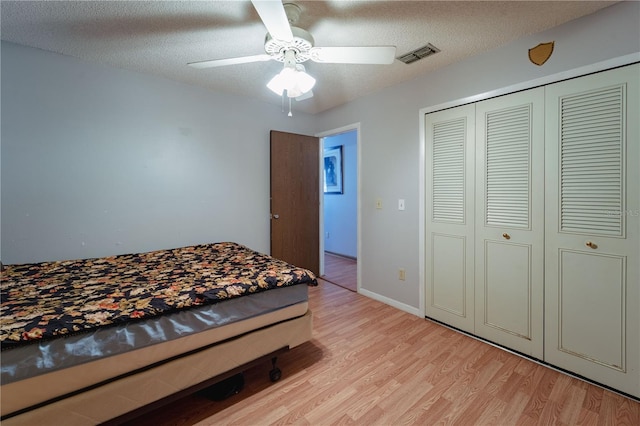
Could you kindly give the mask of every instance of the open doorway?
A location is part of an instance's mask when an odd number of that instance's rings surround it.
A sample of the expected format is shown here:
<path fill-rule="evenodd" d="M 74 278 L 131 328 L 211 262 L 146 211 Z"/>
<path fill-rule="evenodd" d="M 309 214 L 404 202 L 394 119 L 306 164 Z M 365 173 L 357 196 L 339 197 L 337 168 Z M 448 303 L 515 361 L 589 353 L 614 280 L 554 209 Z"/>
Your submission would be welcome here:
<path fill-rule="evenodd" d="M 322 138 L 323 154 L 322 162 L 323 173 L 323 199 L 321 216 L 323 225 L 322 242 L 324 261 L 322 278 L 357 293 L 358 228 L 358 195 L 359 181 L 358 162 L 359 154 L 357 126 L 346 129 L 341 129 L 327 134 Z"/>

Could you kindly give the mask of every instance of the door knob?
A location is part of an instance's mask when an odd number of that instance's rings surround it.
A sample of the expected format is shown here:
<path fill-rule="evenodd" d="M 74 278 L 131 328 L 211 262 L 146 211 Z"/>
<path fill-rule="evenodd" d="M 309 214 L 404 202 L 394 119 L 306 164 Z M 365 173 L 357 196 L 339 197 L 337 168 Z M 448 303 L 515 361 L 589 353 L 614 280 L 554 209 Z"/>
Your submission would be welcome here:
<path fill-rule="evenodd" d="M 590 241 L 587 241 L 585 245 L 590 248 L 595 249 L 598 247 L 597 244 L 594 243 Z"/>
<path fill-rule="evenodd" d="M 279 215 L 278 214 L 274 214 L 273 216 L 272 214 L 273 219 L 279 219 Z"/>
<path fill-rule="evenodd" d="M 503 233 L 502 235 L 504 239 L 509 240 L 511 238 L 509 234 L 507 233 Z"/>

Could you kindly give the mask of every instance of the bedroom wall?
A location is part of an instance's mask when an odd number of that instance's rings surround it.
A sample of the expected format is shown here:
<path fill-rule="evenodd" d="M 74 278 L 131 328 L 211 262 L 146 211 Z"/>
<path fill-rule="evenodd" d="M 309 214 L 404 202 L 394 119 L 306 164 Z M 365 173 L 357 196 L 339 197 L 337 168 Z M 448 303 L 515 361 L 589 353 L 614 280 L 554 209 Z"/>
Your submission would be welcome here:
<path fill-rule="evenodd" d="M 320 132 L 359 122 L 361 142 L 361 238 L 361 251 L 359 256 L 361 292 L 418 315 L 424 315 L 421 288 L 424 284 L 419 275 L 421 262 L 420 255 L 420 159 L 424 145 L 419 136 L 421 118 L 420 109 L 466 98 L 606 60 L 640 52 L 640 2 L 623 2 L 551 30 L 529 36 L 500 48 L 465 60 L 411 81 L 385 89 L 319 115 Z M 549 61 L 542 68 L 528 62 L 527 53 L 529 48 L 554 40 L 555 50 Z M 400 197 L 406 199 L 406 211 L 397 211 L 397 201 Z M 406 269 L 406 281 L 398 281 L 398 268 Z M 375 198 L 382 198 L 383 210 L 375 209 Z"/>
<path fill-rule="evenodd" d="M 324 149 L 343 145 L 343 194 L 324 194 L 324 250 L 330 252 L 356 258 L 357 254 L 357 191 L 358 187 L 357 176 L 357 131 L 354 130 L 324 138 Z"/>
<path fill-rule="evenodd" d="M 0 163 L 1 260 L 8 263 L 96 256 L 231 239 L 265 252 L 269 247 L 268 135 L 270 129 L 315 134 L 359 123 L 361 141 L 360 200 L 361 204 L 359 269 L 363 293 L 420 315 L 421 297 L 420 260 L 420 109 L 466 98 L 612 58 L 640 52 L 640 2 L 624 2 L 540 34 L 528 36 L 516 42 L 314 116 L 297 113 L 292 121 L 280 112 L 280 108 L 247 99 L 219 94 L 158 78 L 102 66 L 2 42 L 1 148 Z M 541 68 L 527 61 L 527 49 L 552 39 L 556 41 L 554 56 Z M 397 268 L 406 269 L 406 281 L 397 280 Z M 399 197 L 406 200 L 406 211 L 396 210 Z M 383 210 L 374 208 L 377 197 L 383 200 Z"/>
<path fill-rule="evenodd" d="M 110 255 L 218 241 L 233 240 L 265 252 L 269 252 L 269 131 L 273 129 L 301 133 L 313 128 L 314 117 L 299 112 L 289 119 L 279 107 L 239 97 L 215 93 L 172 81 L 77 60 L 73 58 L 3 42 L 1 69 L 1 220 L 2 262 L 6 264 Z"/>

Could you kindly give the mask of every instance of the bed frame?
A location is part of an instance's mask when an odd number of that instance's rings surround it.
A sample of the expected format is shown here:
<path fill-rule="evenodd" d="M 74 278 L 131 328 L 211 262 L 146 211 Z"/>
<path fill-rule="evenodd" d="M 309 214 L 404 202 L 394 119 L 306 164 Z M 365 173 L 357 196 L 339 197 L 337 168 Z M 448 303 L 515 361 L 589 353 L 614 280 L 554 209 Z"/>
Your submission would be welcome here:
<path fill-rule="evenodd" d="M 107 381 L 46 403 L 2 420 L 3 426 L 22 425 L 91 425 L 105 423 L 115 425 L 206 387 L 260 362 L 273 361 L 277 355 L 311 339 L 312 325 L 311 310 L 304 315 L 268 326 L 195 350 Z"/>

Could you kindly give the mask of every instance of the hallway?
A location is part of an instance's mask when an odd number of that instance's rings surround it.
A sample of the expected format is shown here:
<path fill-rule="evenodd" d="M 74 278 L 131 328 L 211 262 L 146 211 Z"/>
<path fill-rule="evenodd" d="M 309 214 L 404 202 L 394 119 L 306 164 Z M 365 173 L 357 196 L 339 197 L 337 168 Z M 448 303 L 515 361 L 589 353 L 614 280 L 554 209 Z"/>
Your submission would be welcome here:
<path fill-rule="evenodd" d="M 357 260 L 351 258 L 345 257 L 327 252 L 325 252 L 325 266 L 324 270 L 325 274 L 321 278 L 351 291 L 357 292 Z"/>

